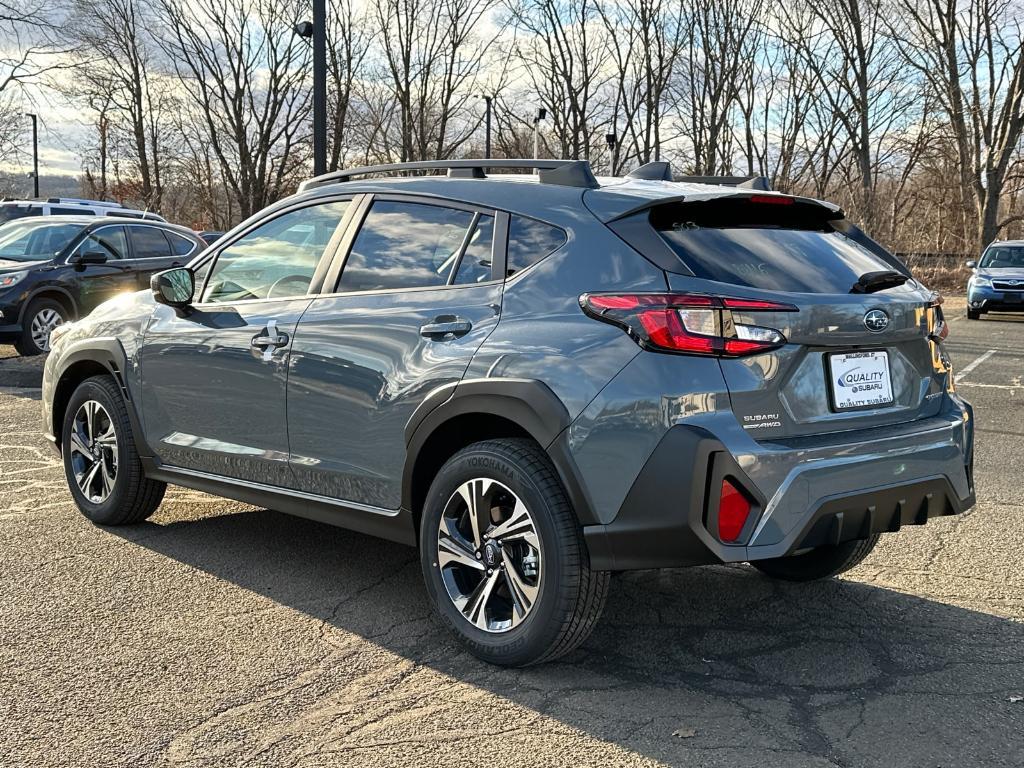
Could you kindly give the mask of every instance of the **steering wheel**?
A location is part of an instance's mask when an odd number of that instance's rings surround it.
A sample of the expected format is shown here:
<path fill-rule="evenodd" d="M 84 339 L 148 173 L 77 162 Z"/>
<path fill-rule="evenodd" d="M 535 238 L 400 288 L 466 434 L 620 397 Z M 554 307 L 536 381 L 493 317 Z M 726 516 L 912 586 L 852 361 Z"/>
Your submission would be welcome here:
<path fill-rule="evenodd" d="M 311 279 L 309 276 L 295 274 L 283 277 L 275 281 L 270 287 L 267 294 L 267 298 L 274 298 L 278 289 L 291 283 L 297 284 L 301 289 L 301 293 L 305 294 L 309 286 Z M 290 291 L 284 296 L 294 296 L 296 292 Z"/>

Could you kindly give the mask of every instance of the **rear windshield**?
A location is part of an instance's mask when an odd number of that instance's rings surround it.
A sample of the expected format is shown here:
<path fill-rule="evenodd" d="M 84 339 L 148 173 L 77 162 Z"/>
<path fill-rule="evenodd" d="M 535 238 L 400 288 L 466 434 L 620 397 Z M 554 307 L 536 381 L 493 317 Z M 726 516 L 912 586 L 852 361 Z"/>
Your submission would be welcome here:
<path fill-rule="evenodd" d="M 38 216 L 42 214 L 42 208 L 37 206 L 10 204 L 0 205 L 0 223 L 9 221 L 20 218 L 32 216 Z"/>
<path fill-rule="evenodd" d="M 697 277 L 747 287 L 794 292 L 825 293 L 847 293 L 864 273 L 893 269 L 892 265 L 833 229 L 825 218 L 828 214 L 817 206 L 752 203 L 744 199 L 728 199 L 661 207 L 651 212 L 651 223 L 678 257 Z"/>

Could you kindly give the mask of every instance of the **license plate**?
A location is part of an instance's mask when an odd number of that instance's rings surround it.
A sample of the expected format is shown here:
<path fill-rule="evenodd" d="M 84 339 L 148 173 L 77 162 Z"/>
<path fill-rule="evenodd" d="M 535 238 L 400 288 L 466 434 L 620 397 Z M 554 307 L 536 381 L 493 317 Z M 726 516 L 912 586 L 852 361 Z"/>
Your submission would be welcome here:
<path fill-rule="evenodd" d="M 891 404 L 893 400 L 888 352 L 876 350 L 859 352 L 832 354 L 828 356 L 832 397 L 835 410 L 844 410 L 877 407 Z"/>

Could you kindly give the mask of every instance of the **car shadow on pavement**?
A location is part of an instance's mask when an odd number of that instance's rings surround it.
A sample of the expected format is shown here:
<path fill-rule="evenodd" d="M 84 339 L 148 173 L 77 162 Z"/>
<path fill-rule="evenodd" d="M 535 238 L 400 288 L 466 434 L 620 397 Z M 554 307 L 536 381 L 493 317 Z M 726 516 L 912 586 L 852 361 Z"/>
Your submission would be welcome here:
<path fill-rule="evenodd" d="M 644 757 L 673 763 L 723 759 L 722 765 L 747 764 L 752 750 L 788 765 L 1024 765 L 1024 704 L 1011 701 L 1024 687 L 1024 626 L 1014 621 L 852 581 L 794 585 L 772 582 L 744 565 L 630 573 L 614 577 L 605 615 L 586 645 L 561 661 L 524 670 L 504 670 L 480 663 L 461 649 L 429 612 L 415 552 L 409 548 L 265 510 L 111 530 L 127 540 L 308 615 L 320 623 L 323 643 L 349 648 L 376 644 L 391 661 L 380 671 L 405 663 L 410 670 L 432 670 L 537 712 L 550 723 L 551 719 Z M 379 695 L 400 697 L 402 680 L 391 680 Z M 337 718 L 350 710 L 339 694 Z M 337 666 L 351 664 L 352 655 L 338 655 Z M 406 705 L 419 706 L 422 690 Z M 325 665 L 324 675 L 341 674 Z"/>

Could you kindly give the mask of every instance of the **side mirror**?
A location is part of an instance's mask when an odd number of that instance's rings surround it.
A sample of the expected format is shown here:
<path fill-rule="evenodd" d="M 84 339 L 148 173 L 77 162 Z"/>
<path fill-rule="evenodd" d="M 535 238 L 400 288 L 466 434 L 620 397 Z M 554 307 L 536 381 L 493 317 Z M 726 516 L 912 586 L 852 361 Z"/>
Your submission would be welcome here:
<path fill-rule="evenodd" d="M 966 266 L 971 269 L 973 269 L 977 268 L 977 261 L 973 260 L 969 260 L 966 262 Z"/>
<path fill-rule="evenodd" d="M 87 265 L 100 265 L 108 262 L 108 256 L 105 252 L 98 250 L 94 250 L 74 255 L 68 261 L 78 269 L 82 269 Z"/>
<path fill-rule="evenodd" d="M 181 308 L 189 305 L 193 299 L 195 287 L 193 274 L 188 268 L 180 267 L 156 273 L 151 278 L 151 288 L 156 302 L 176 308 Z"/>

